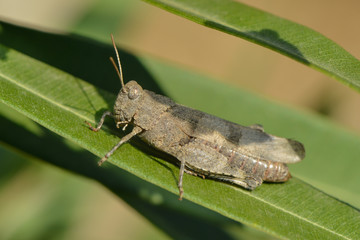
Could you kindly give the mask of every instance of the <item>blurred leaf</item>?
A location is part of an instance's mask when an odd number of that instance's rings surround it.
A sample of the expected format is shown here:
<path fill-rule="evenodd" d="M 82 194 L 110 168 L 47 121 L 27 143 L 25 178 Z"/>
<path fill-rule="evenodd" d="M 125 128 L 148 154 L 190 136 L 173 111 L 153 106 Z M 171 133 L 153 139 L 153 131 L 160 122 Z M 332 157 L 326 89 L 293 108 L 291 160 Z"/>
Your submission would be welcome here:
<path fill-rule="evenodd" d="M 265 128 L 278 135 L 289 137 L 295 136 L 306 145 L 309 157 L 301 163 L 294 166 L 294 172 L 302 173 L 301 166 L 307 169 L 304 173 L 317 166 L 317 175 L 330 179 L 338 177 L 324 174 L 324 167 L 337 173 L 346 171 L 344 180 L 359 178 L 355 170 L 349 171 L 360 163 L 353 162 L 360 153 L 359 147 L 360 138 L 342 130 L 323 120 L 307 114 L 298 113 L 245 92 L 215 82 L 208 78 L 163 64 L 151 58 L 137 57 L 120 52 L 126 67 L 127 59 L 132 59 L 129 69 L 137 69 L 148 77 L 138 79 L 140 85 L 158 83 L 153 89 L 161 88 L 163 92 L 182 103 L 223 117 L 236 122 L 248 124 L 256 119 L 264 119 Z M 360 234 L 360 216 L 359 211 L 319 191 L 295 178 L 284 184 L 264 184 L 259 188 L 250 192 L 234 186 L 211 180 L 204 180 L 187 174 L 184 179 L 185 198 L 241 222 L 279 237 L 296 238 L 320 238 L 324 239 L 335 238 L 354 238 Z M 91 132 L 84 124 L 84 120 L 95 122 L 105 109 L 110 109 L 116 96 L 41 62 L 4 46 L 0 46 L 0 91 L 1 101 L 42 125 L 99 156 L 103 156 L 119 139 L 122 135 L 119 131 L 115 131 L 114 124 L 110 122 L 98 133 Z M 177 184 L 178 168 L 168 162 L 168 157 L 154 151 L 138 141 L 133 141 L 132 144 L 125 144 L 114 154 L 104 166 L 105 169 L 118 169 L 113 164 L 143 179 L 172 192 L 178 195 Z M 87 167 L 89 172 L 95 175 L 102 170 L 91 166 L 95 166 L 94 160 L 79 161 L 75 158 L 62 158 L 61 162 L 73 171 L 81 173 L 81 169 Z M 70 37 L 59 36 L 59 39 L 66 39 L 74 45 L 78 42 L 82 43 L 77 51 L 72 52 L 71 57 L 78 58 L 78 53 L 89 49 L 107 52 L 109 47 Z M 18 45 L 22 49 L 31 48 L 36 44 L 25 41 L 14 44 L 6 37 L 8 31 L 13 38 L 12 27 L 2 24 L 3 32 L 0 39 L 0 44 L 6 42 L 11 46 Z M 78 75 L 91 68 L 76 69 Z M 111 185 L 115 182 L 101 182 L 112 189 Z M 48 63 L 56 60 L 56 51 L 52 51 L 54 57 Z M 58 39 L 55 34 L 46 39 Z M 64 45 L 65 49 L 59 48 L 59 52 L 67 51 Z M 96 71 L 105 72 L 99 66 Z M 340 153 L 342 162 L 338 163 Z M 18 28 L 13 31 L 22 32 Z M 350 190 L 356 192 L 351 185 Z"/>
<path fill-rule="evenodd" d="M 53 169 L 49 169 L 44 165 L 34 164 L 30 164 L 29 154 L 25 157 L 7 150 L 0 144 L 0 169 L 5 171 L 14 169 L 14 165 L 18 167 L 16 173 L 11 174 L 11 178 L 1 179 L 0 197 L 0 239 L 63 239 L 65 231 L 70 227 L 75 210 L 81 201 L 85 201 L 83 194 L 84 192 L 83 184 L 78 179 L 72 178 L 65 178 L 60 172 Z M 1 126 L 6 130 L 2 132 L 0 141 L 5 140 L 4 134 L 13 134 L 17 133 L 16 129 L 10 128 L 5 128 L 10 125 L 6 124 Z M 0 114 L 0 124 L 5 123 Z M 54 188 L 55 183 L 62 182 Z M 37 148 L 43 148 L 39 144 Z M 8 145 L 11 142 L 7 141 Z M 3 178 L 3 173 L 0 178 Z"/>
<path fill-rule="evenodd" d="M 339 80 L 345 84 L 350 86 L 360 92 L 360 61 L 355 58 L 341 47 L 332 41 L 317 32 L 299 24 L 286 20 L 260 10 L 232 0 L 143 0 L 160 7 L 166 10 L 208 27 L 216 29 L 247 40 L 271 49 L 305 64 Z"/>
<path fill-rule="evenodd" d="M 93 39 L 101 41 L 107 41 L 110 33 L 115 32 L 116 30 L 127 22 L 126 20 L 132 12 L 131 9 L 140 2 L 134 1 L 129 1 L 107 0 L 100 1 L 95 1 L 91 7 L 87 11 L 77 22 L 72 28 L 72 31 L 78 33 L 76 34 L 87 36 Z"/>

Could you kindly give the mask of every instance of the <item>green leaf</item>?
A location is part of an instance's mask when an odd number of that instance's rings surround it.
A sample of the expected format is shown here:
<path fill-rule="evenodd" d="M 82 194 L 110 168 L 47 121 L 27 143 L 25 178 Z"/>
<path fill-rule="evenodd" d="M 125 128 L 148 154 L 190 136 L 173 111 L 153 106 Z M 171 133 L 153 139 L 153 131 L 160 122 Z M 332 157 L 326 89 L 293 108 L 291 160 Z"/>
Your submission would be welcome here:
<path fill-rule="evenodd" d="M 329 75 L 360 92 L 360 61 L 355 58 L 341 47 L 329 39 L 319 33 L 301 25 L 281 18 L 260 10 L 232 0 L 143 0 L 160 7 L 166 10 L 208 27 L 213 28 L 250 41 L 276 51 L 323 72 Z"/>
<path fill-rule="evenodd" d="M 215 225 L 216 223 L 231 225 L 240 229 L 244 226 L 231 221 L 220 215 L 187 201 L 181 203 L 171 194 L 164 190 L 138 178 L 115 166 L 109 166 L 105 168 L 99 168 L 95 162 L 99 159 L 87 151 L 83 151 L 70 142 L 66 141 L 47 129 L 42 127 L 20 114 L 8 108 L 0 102 L 0 124 L 4 130 L 0 140 L 38 158 L 44 159 L 54 165 L 98 181 L 111 190 L 153 223 L 160 227 L 173 238 L 177 237 L 188 238 L 214 237 L 222 239 L 229 239 L 228 233 L 221 228 Z M 83 196 L 77 196 L 83 186 L 72 183 L 63 184 L 66 179 L 59 180 L 63 191 L 57 193 L 55 203 L 48 203 L 48 205 L 58 204 L 56 208 L 65 215 L 65 211 L 60 208 L 66 208 L 66 213 L 70 215 L 73 210 L 67 205 L 75 205 L 70 201 L 78 202 L 80 197 L 84 202 Z M 11 171 L 25 163 L 12 158 L 6 162 L 8 153 L 2 154 L 0 145 L 0 154 L 2 158 L 0 169 L 5 172 L 0 176 L 5 181 Z M 22 212 L 22 219 L 29 219 L 35 217 L 40 217 L 41 221 L 37 221 L 35 225 L 39 226 L 49 224 L 49 217 L 35 215 L 32 211 Z M 57 200 L 64 190 L 73 194 L 65 194 L 68 201 Z M 44 208 L 44 202 L 39 205 L 32 205 L 31 209 L 38 208 Z M 30 234 L 22 229 L 17 229 L 16 234 Z M 13 212 L 1 218 L 14 219 Z M 42 210 L 43 215 L 55 216 Z M 54 176 L 53 170 L 48 175 Z M 66 190 L 66 186 L 72 187 Z M 31 231 L 34 225 L 30 225 Z M 35 236 L 31 239 L 39 239 Z M 184 210 L 179 211 L 180 207 Z M 21 141 L 18 140 L 21 135 Z"/>
<path fill-rule="evenodd" d="M 107 122 L 106 127 L 96 133 L 90 131 L 83 121 L 97 122 L 104 109 L 111 109 L 115 95 L 49 65 L 58 66 L 62 69 L 72 69 L 67 63 L 56 63 L 62 54 L 71 49 L 70 61 L 79 60 L 79 67 L 67 71 L 75 75 L 80 75 L 87 71 L 104 73 L 109 69 L 100 63 L 95 70 L 88 68 L 98 62 L 107 62 L 107 56 L 102 59 L 81 58 L 82 54 L 90 49 L 93 54 L 107 55 L 112 47 L 72 37 L 52 35 L 28 31 L 2 24 L 3 31 L 0 36 L 0 50 L 0 94 L 2 102 L 45 127 L 101 157 L 124 135 L 116 129 L 111 121 Z M 131 55 L 121 52 L 124 70 L 127 74 L 126 79 L 137 79 L 141 85 L 148 85 L 152 90 L 156 89 L 182 103 L 245 125 L 261 120 L 267 132 L 286 137 L 294 137 L 305 144 L 308 156 L 304 161 L 293 166 L 294 175 L 304 175 L 317 180 L 334 179 L 335 183 L 346 188 L 346 181 L 360 179 L 357 173 L 360 138 L 312 115 L 297 112 L 235 88 L 220 84 L 208 78 L 164 64 L 152 58 Z M 355 239 L 360 233 L 360 215 L 358 210 L 333 198 L 296 178 L 282 184 L 264 184 L 252 192 L 224 183 L 185 175 L 184 180 L 185 198 L 230 218 L 282 238 L 303 239 Z M 79 161 L 77 156 L 60 159 L 66 168 L 81 173 L 80 168 L 87 168 L 95 176 L 99 172 L 121 168 L 144 180 L 174 193 L 175 195 L 158 194 L 146 186 L 141 194 L 156 196 L 156 203 L 162 205 L 172 205 L 196 215 L 202 215 L 196 207 L 189 207 L 183 202 L 176 201 L 178 168 L 169 162 L 167 157 L 150 149 L 139 141 L 133 141 L 119 149 L 102 168 L 95 168 L 96 160 L 89 158 Z M 45 41 L 50 46 L 59 46 L 51 52 L 45 50 L 33 51 Z M 355 194 L 359 194 L 355 182 L 347 189 Z M 113 91 L 117 91 L 120 84 L 110 79 Z M 14 41 L 16 33 L 22 34 L 24 41 Z M 114 182 L 98 180 L 112 189 Z M 38 59 L 32 58 L 8 47 L 15 48 Z M 91 82 L 96 78 L 89 74 L 87 80 Z M 104 78 L 102 83 L 94 83 L 106 86 Z M 81 65 L 81 60 L 89 64 Z M 36 38 L 38 42 L 28 41 Z M 143 78 L 135 78 L 139 74 Z M 28 32 L 29 38 L 24 37 Z"/>

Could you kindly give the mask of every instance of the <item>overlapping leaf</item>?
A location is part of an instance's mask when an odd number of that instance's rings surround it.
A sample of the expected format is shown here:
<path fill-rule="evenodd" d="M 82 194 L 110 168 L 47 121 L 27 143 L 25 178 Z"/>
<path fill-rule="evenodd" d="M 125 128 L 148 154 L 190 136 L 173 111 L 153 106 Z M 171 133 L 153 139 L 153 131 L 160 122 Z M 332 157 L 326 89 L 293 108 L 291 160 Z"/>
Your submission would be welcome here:
<path fill-rule="evenodd" d="M 350 86 L 360 92 L 360 61 L 354 57 L 334 42 L 319 33 L 299 24 L 289 21 L 260 10 L 232 0 L 200 0 L 196 1 L 188 0 L 145 0 L 145 1 L 198 23 L 245 39 L 266 47 L 283 54 L 323 72 Z"/>

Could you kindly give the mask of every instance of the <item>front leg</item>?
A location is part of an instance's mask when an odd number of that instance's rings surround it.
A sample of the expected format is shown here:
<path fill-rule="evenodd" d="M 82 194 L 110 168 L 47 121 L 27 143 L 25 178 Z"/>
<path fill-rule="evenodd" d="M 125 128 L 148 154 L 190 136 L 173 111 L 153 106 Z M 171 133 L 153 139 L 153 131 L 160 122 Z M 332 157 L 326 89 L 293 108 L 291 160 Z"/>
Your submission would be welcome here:
<path fill-rule="evenodd" d="M 91 130 L 96 132 L 100 130 L 103 124 L 106 117 L 108 116 L 113 117 L 113 114 L 109 111 L 105 111 L 107 112 L 104 112 L 99 122 L 97 127 L 95 129 L 89 122 L 85 121 L 85 122 L 89 127 Z"/>

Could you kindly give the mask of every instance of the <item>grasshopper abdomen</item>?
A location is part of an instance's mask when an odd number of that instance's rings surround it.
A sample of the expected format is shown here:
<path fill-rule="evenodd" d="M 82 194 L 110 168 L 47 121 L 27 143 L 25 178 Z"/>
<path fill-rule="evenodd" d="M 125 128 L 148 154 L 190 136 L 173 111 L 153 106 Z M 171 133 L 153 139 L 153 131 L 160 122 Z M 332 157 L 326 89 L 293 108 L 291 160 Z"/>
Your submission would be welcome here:
<path fill-rule="evenodd" d="M 244 153 L 224 146 L 220 146 L 214 143 L 201 139 L 196 140 L 199 144 L 207 146 L 218 152 L 224 156 L 227 160 L 227 165 L 223 172 L 217 174 L 224 176 L 228 175 L 230 181 L 232 177 L 237 177 L 244 172 L 248 175 L 253 176 L 259 180 L 263 181 L 274 182 L 283 182 L 288 180 L 291 176 L 288 169 L 287 164 L 279 162 L 275 162 L 254 157 L 249 154 Z M 211 172 L 211 169 L 208 170 Z"/>

